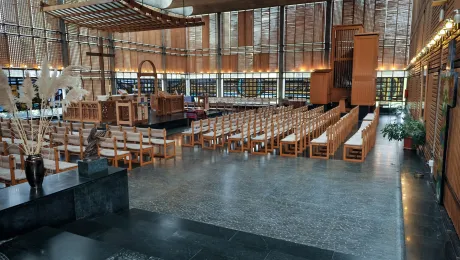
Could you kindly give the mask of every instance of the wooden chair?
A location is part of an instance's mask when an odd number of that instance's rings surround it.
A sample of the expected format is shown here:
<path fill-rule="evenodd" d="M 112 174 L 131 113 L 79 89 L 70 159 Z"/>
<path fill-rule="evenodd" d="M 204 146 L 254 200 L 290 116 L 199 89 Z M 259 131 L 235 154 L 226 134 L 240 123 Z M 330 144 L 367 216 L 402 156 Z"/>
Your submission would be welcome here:
<path fill-rule="evenodd" d="M 65 156 L 65 161 L 70 162 L 70 156 L 73 155 L 78 155 L 80 159 L 83 159 L 84 154 L 83 137 L 81 133 L 81 131 L 80 130 L 78 135 L 65 135 L 64 144 L 57 147 L 56 147 L 59 152 L 64 152 Z"/>
<path fill-rule="evenodd" d="M 0 156 L 0 182 L 5 184 L 6 186 L 10 186 L 25 182 L 27 181 L 25 173 L 23 170 L 16 169 L 16 164 L 15 159 L 13 156 L 9 155 L 10 156 Z"/>
<path fill-rule="evenodd" d="M 176 155 L 176 145 L 175 140 L 168 140 L 167 137 L 167 133 L 166 129 L 153 129 L 149 128 L 150 130 L 147 140 L 143 139 L 145 144 L 146 140 L 148 143 L 154 146 L 159 148 L 159 152 L 154 154 L 155 157 L 158 157 L 166 159 L 175 157 Z M 172 145 L 173 150 L 172 154 L 168 154 L 168 148 L 171 147 Z"/>
<path fill-rule="evenodd" d="M 65 142 L 66 136 L 69 134 L 67 133 L 51 133 L 50 138 L 50 147 L 57 147 L 63 145 Z"/>
<path fill-rule="evenodd" d="M 126 132 L 118 131 L 110 131 L 108 135 L 109 136 L 113 138 L 114 137 L 116 137 L 117 141 L 116 145 L 119 150 L 126 150 Z"/>
<path fill-rule="evenodd" d="M 60 161 L 60 157 L 57 148 L 53 147 L 55 148 L 42 148 L 41 153 L 43 160 L 45 169 L 52 171 L 55 173 L 58 173 L 71 170 L 78 168 L 78 166 L 76 163 L 72 163 L 63 161 Z"/>
<path fill-rule="evenodd" d="M 143 138 L 142 133 L 129 133 L 125 132 L 126 141 L 125 144 L 125 149 L 131 153 L 134 154 L 136 159 L 132 159 L 133 161 L 134 162 L 139 163 L 141 167 L 142 166 L 149 164 L 153 164 L 154 162 L 154 155 L 153 146 L 148 144 L 144 144 L 143 142 Z M 149 156 L 151 160 L 145 161 L 144 162 L 144 157 L 145 155 Z M 133 158 L 132 155 L 131 158 Z"/>
<path fill-rule="evenodd" d="M 132 170 L 132 156 L 130 152 L 129 151 L 119 150 L 116 145 L 118 142 L 116 137 L 113 137 L 109 138 L 102 138 L 102 139 L 98 144 L 98 155 L 102 157 L 106 157 L 109 161 L 112 161 L 112 164 L 116 167 L 118 167 L 118 164 L 119 160 L 123 160 L 125 163 L 128 162 L 128 170 Z"/>
<path fill-rule="evenodd" d="M 137 131 L 136 132 L 136 128 L 135 126 L 131 127 L 127 126 L 122 126 L 120 125 L 117 130 L 119 131 L 123 131 L 129 133 L 136 133 Z"/>
<path fill-rule="evenodd" d="M 12 144 L 5 142 L 3 142 L 2 145 L 3 155 L 8 156 L 6 155 L 10 155 L 14 157 L 15 159 L 17 169 L 18 167 L 23 170 L 25 165 L 24 158 L 24 151 L 22 147 L 22 144 Z"/>
<path fill-rule="evenodd" d="M 194 147 L 197 143 L 196 139 L 198 139 L 199 142 L 200 140 L 201 126 L 201 120 L 199 121 L 192 121 L 191 124 L 191 128 L 183 132 L 182 133 L 182 146 L 187 147 Z M 191 141 L 187 141 L 188 138 Z"/>

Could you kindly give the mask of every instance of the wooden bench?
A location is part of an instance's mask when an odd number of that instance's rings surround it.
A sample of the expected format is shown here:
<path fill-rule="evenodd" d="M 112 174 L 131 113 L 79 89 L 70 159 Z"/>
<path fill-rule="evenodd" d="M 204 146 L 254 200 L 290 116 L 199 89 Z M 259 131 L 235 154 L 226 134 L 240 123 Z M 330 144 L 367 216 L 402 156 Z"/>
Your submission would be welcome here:
<path fill-rule="evenodd" d="M 363 121 L 360 127 L 356 133 L 348 140 L 344 143 L 343 159 L 344 161 L 359 162 L 363 162 L 369 152 L 375 144 L 378 122 L 379 122 L 378 118 L 374 118 L 374 120 L 370 121 Z"/>
<path fill-rule="evenodd" d="M 341 144 L 345 139 L 351 132 L 354 126 L 357 124 L 359 115 L 359 107 L 355 107 L 347 114 L 343 117 L 337 120 L 333 120 L 331 125 L 317 138 L 311 140 L 310 147 L 310 158 L 329 159 L 329 157 L 334 155 L 334 154 Z M 338 117 L 340 117 L 340 111 L 338 106 L 336 113 L 338 112 Z"/>

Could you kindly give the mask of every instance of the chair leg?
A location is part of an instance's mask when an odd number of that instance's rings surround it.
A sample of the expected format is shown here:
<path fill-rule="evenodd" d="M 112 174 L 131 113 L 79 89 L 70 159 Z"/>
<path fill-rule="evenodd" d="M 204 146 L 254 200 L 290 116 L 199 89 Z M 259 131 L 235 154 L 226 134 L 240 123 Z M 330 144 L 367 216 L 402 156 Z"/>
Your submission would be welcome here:
<path fill-rule="evenodd" d="M 132 170 L 132 154 L 129 154 L 128 169 L 128 170 Z"/>

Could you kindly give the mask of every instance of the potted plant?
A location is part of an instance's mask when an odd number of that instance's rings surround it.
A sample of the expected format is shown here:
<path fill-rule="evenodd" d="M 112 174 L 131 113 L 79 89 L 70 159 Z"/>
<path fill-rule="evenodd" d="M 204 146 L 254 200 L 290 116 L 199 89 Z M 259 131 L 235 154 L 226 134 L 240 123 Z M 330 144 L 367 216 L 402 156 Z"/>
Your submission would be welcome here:
<path fill-rule="evenodd" d="M 44 139 L 44 135 L 49 132 L 50 122 L 54 116 L 59 117 L 56 109 L 57 103 L 55 97 L 56 92 L 61 89 L 67 93 L 66 97 L 61 100 L 62 107 L 62 111 L 65 112 L 70 103 L 80 99 L 89 92 L 83 89 L 80 76 L 76 70 L 81 70 L 85 68 L 78 66 L 70 66 L 64 69 L 59 77 L 56 69 L 52 74 L 47 61 L 45 58 L 41 67 L 41 74 L 37 79 L 35 87 L 28 73 L 28 71 L 19 92 L 19 97 L 13 95 L 8 79 L 3 70 L 0 69 L 0 105 L 8 111 L 15 133 L 15 138 L 19 139 L 19 143 L 13 143 L 8 145 L 18 145 L 26 157 L 25 162 L 25 173 L 30 186 L 36 188 L 41 187 L 45 172 L 43 160 L 41 153 L 43 147 L 47 145 Z M 39 112 L 38 124 L 32 127 L 32 117 L 28 118 L 30 122 L 25 122 L 18 112 L 17 104 L 24 104 L 31 115 L 36 100 L 40 100 L 37 108 Z"/>
<path fill-rule="evenodd" d="M 413 149 L 418 146 L 423 145 L 425 141 L 426 132 L 424 124 L 420 121 L 415 119 L 405 110 L 404 110 L 397 114 L 403 114 L 401 120 L 396 120 L 390 123 L 386 124 L 382 131 L 381 131 L 384 137 L 388 138 L 389 141 L 394 140 L 400 141 L 404 139 L 404 149 Z"/>

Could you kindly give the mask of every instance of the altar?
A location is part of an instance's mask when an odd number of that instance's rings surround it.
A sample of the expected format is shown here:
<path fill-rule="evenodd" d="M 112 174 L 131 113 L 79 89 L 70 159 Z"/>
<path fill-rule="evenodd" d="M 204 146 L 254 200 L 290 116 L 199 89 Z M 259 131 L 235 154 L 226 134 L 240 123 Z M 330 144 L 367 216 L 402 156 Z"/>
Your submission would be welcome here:
<path fill-rule="evenodd" d="M 67 121 L 95 123 L 99 124 L 104 123 L 115 123 L 118 125 L 127 125 L 131 126 L 138 125 L 145 125 L 149 120 L 149 107 L 156 111 L 156 115 L 160 116 L 171 115 L 175 113 L 182 113 L 185 111 L 184 104 L 184 95 L 174 95 L 158 90 L 158 79 L 155 66 L 152 61 L 144 60 L 139 65 L 137 75 L 137 93 L 133 93 L 129 94 L 124 92 L 118 95 L 103 95 L 97 96 L 97 100 L 89 101 L 82 101 L 70 104 L 67 109 L 63 114 L 63 119 Z M 154 93 L 150 94 L 145 94 L 141 93 L 141 77 L 146 76 L 155 77 L 155 86 Z M 150 64 L 153 72 L 142 72 L 144 63 Z"/>

